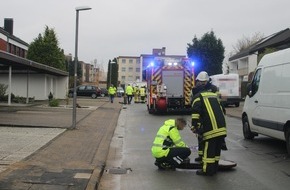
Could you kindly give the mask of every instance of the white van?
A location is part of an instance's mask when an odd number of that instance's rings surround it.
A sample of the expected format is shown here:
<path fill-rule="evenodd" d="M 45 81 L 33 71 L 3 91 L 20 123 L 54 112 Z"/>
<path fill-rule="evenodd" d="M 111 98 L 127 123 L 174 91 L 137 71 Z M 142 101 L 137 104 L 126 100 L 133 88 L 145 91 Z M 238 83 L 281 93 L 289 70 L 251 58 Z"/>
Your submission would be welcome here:
<path fill-rule="evenodd" d="M 288 154 L 290 154 L 290 48 L 278 51 L 264 56 L 257 67 L 251 83 L 248 85 L 247 94 L 244 105 L 242 115 L 243 129 L 244 139 L 252 139 L 259 134 L 261 134 L 278 139 L 286 141 Z"/>
<path fill-rule="evenodd" d="M 226 106 L 230 105 L 234 105 L 239 108 L 241 96 L 240 95 L 240 88 L 239 75 L 235 73 L 231 73 L 229 74 L 219 74 L 210 76 L 212 83 L 213 84 L 218 87 L 219 92 L 221 95 L 221 102 Z"/>

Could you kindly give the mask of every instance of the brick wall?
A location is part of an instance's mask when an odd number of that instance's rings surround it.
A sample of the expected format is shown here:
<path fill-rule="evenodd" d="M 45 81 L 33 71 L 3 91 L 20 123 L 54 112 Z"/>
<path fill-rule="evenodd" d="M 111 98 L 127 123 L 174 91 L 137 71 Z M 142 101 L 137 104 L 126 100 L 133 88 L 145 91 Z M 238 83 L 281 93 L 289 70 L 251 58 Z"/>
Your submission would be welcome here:
<path fill-rule="evenodd" d="M 5 51 L 7 50 L 6 41 L 4 41 L 4 40 L 0 38 L 0 50 Z"/>

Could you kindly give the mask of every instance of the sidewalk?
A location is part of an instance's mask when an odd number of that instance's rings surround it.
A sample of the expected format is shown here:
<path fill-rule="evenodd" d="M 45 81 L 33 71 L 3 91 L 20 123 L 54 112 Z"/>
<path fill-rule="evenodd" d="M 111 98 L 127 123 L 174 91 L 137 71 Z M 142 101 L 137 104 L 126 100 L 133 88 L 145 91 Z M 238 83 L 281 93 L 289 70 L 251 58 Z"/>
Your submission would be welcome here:
<path fill-rule="evenodd" d="M 16 126 L 45 128 L 49 127 L 67 129 L 66 131 L 55 138 L 43 147 L 28 157 L 14 164 L 10 165 L 8 169 L 0 174 L 0 190 L 44 190 L 48 189 L 59 190 L 95 190 L 103 171 L 108 153 L 111 140 L 118 120 L 119 114 L 122 108 L 122 104 L 117 103 L 121 100 L 117 98 L 113 104 L 109 103 L 107 99 L 89 100 L 81 100 L 80 104 L 85 109 L 77 108 L 77 129 L 71 130 L 72 109 L 40 107 L 40 106 L 35 107 L 31 106 L 27 107 L 23 106 L 19 107 L 0 107 L 0 125 L 14 127 Z M 242 103 L 239 108 L 233 107 L 227 107 L 227 115 L 233 117 L 241 118 Z"/>
<path fill-rule="evenodd" d="M 68 128 L 66 131 L 51 141 L 46 145 L 28 157 L 21 161 L 14 164 L 10 165 L 8 169 L 0 174 L 0 190 L 38 190 L 45 189 L 64 190 L 68 189 L 72 190 L 95 189 L 104 166 L 109 149 L 110 142 L 115 129 L 122 105 L 118 103 L 118 99 L 112 104 L 107 101 L 107 99 L 101 100 L 91 100 L 85 103 L 79 105 L 85 105 L 87 109 L 77 108 L 77 129 L 69 129 L 71 125 L 71 109 L 46 108 L 36 107 L 9 108 L 10 112 L 6 111 L 1 106 L 0 123 L 3 126 L 14 126 L 45 127 Z"/>
<path fill-rule="evenodd" d="M 244 102 L 240 102 L 240 106 L 238 107 L 233 106 L 231 107 L 226 107 L 226 115 L 232 117 L 240 118 L 241 120 L 242 116 L 242 112 L 244 104 Z"/>

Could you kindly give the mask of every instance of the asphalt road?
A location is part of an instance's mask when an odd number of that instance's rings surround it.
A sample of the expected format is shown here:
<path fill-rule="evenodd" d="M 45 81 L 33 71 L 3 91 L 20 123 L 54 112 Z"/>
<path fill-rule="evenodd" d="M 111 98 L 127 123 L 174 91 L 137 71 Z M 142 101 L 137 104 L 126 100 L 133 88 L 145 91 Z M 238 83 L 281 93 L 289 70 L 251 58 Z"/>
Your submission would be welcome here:
<path fill-rule="evenodd" d="M 284 142 L 260 136 L 253 141 L 245 141 L 242 134 L 242 123 L 240 118 L 228 115 L 226 118 L 227 121 L 228 133 L 226 140 L 229 150 L 222 152 L 222 159 L 235 161 L 238 165 L 233 170 L 219 172 L 216 176 L 211 177 L 197 176 L 194 170 L 159 171 L 154 164 L 154 159 L 151 155 L 151 145 L 158 129 L 166 119 L 179 117 L 175 115 L 168 116 L 157 116 L 148 114 L 145 106 L 141 104 L 134 104 L 129 106 L 121 112 L 116 130 L 110 146 L 110 151 L 105 170 L 98 188 L 99 190 L 116 189 L 126 190 L 129 189 L 152 190 L 179 189 L 215 189 L 230 190 L 234 189 L 241 190 L 251 189 L 260 190 L 268 190 L 275 189 L 288 190 L 290 183 L 289 179 L 290 173 L 290 160 L 287 156 Z M 184 140 L 192 148 L 191 161 L 198 155 L 196 151 L 197 139 L 188 128 L 180 132 Z M 228 114 L 235 109 L 241 109 L 243 108 L 228 108 Z M 190 115 L 187 119 L 190 120 Z"/>

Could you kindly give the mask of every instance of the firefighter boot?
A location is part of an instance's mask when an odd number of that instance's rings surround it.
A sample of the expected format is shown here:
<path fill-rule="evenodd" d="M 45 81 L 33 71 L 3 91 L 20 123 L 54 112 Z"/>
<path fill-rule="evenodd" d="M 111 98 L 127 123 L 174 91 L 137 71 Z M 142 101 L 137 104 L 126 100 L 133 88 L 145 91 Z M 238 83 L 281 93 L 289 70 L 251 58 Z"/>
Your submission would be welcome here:
<path fill-rule="evenodd" d="M 228 149 L 225 143 L 223 143 L 221 147 L 221 150 L 225 150 L 224 151 L 228 150 Z"/>
<path fill-rule="evenodd" d="M 175 167 L 168 163 L 164 162 L 161 163 L 156 161 L 155 162 L 154 164 L 161 170 L 175 170 Z"/>
<path fill-rule="evenodd" d="M 195 157 L 195 161 L 197 162 L 201 162 L 202 160 L 202 156 L 199 155 L 196 159 Z"/>

